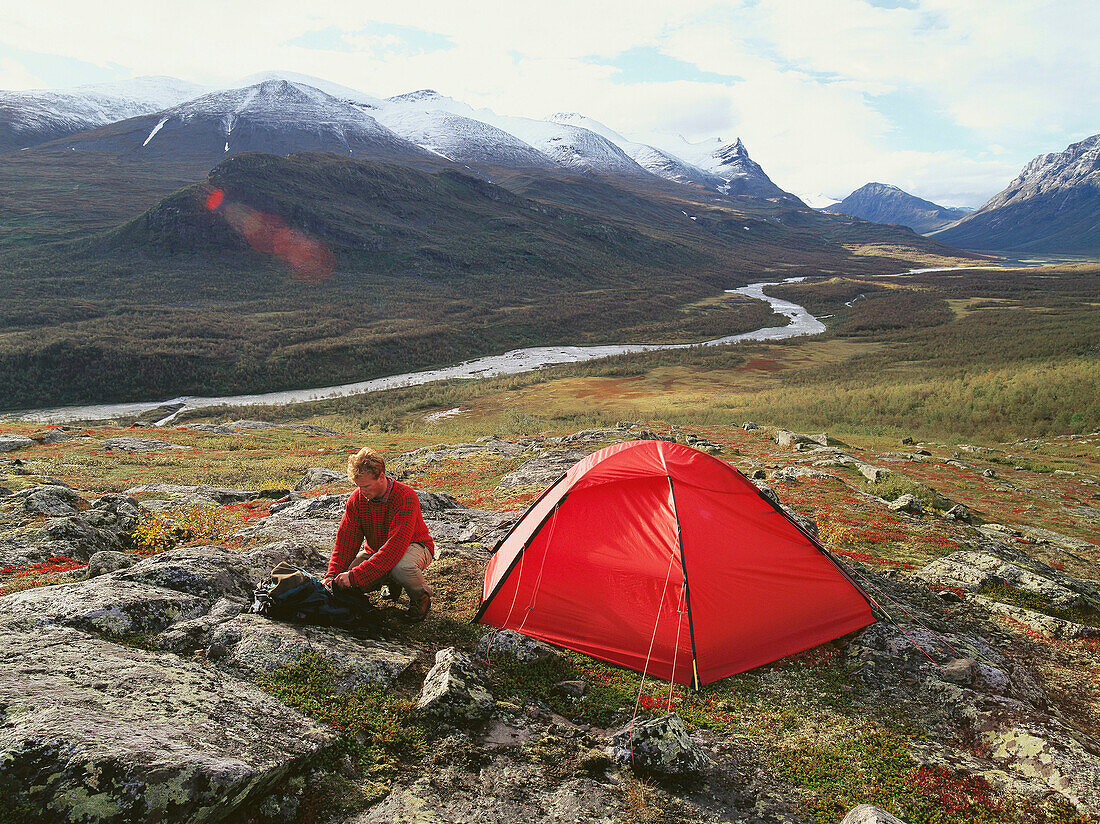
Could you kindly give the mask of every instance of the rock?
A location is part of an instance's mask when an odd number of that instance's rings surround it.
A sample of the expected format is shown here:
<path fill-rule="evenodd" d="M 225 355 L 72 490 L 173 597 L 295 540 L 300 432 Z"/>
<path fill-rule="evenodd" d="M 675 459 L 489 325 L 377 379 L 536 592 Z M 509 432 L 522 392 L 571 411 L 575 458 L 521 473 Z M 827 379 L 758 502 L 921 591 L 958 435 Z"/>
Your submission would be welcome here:
<path fill-rule="evenodd" d="M 423 490 L 416 490 L 417 496 L 420 503 L 422 513 L 427 512 L 437 512 L 450 509 L 466 509 L 466 507 L 449 494 L 440 492 L 431 492 Z"/>
<path fill-rule="evenodd" d="M 61 429 L 47 429 L 38 431 L 32 435 L 32 439 L 43 444 L 49 444 L 67 441 L 74 437 Z"/>
<path fill-rule="evenodd" d="M 1061 639 L 1094 638 L 1100 637 L 1100 628 L 1081 624 L 1039 613 L 1025 608 L 998 602 L 980 595 L 970 595 L 970 600 L 983 606 L 991 611 L 1008 617 L 1023 624 L 1033 630 L 1048 638 Z"/>
<path fill-rule="evenodd" d="M 877 807 L 866 804 L 862 804 L 849 811 L 840 824 L 907 824 L 903 820 Z"/>
<path fill-rule="evenodd" d="M 130 567 L 138 560 L 137 556 L 119 551 L 103 550 L 92 554 L 88 562 L 87 573 L 90 578 Z"/>
<path fill-rule="evenodd" d="M 934 560 L 914 574 L 917 578 L 937 586 L 959 588 L 973 592 L 990 585 L 1005 585 L 1044 598 L 1051 606 L 1061 609 L 1072 609 L 1089 605 L 1100 606 L 1100 596 L 1090 587 L 1053 568 L 1029 558 L 1026 566 L 1018 560 L 1004 558 L 984 551 L 964 550 Z"/>
<path fill-rule="evenodd" d="M 859 463 L 857 469 L 861 475 L 866 478 L 868 482 L 875 484 L 880 482 L 889 474 L 889 470 L 872 466 L 867 464 Z"/>
<path fill-rule="evenodd" d="M 150 484 L 127 489 L 124 494 L 128 496 L 139 495 L 151 495 L 160 498 L 167 495 L 169 502 L 158 507 L 159 501 L 155 499 L 148 499 L 141 501 L 146 508 L 162 508 L 166 506 L 176 508 L 194 504 L 202 506 L 219 506 L 244 502 L 253 500 L 259 496 L 255 490 L 248 490 L 201 485 Z"/>
<path fill-rule="evenodd" d="M 953 520 L 965 523 L 973 523 L 973 518 L 972 514 L 968 508 L 961 504 L 957 504 L 946 511 L 943 515 L 944 519 Z"/>
<path fill-rule="evenodd" d="M 920 500 L 911 494 L 903 494 L 888 505 L 890 510 L 896 512 L 903 512 L 913 514 L 923 514 L 924 510 Z"/>
<path fill-rule="evenodd" d="M 43 529 L 43 533 L 58 555 L 85 560 L 98 552 L 109 551 L 121 552 L 123 548 L 119 534 L 115 531 L 93 527 L 81 516 L 69 516 L 48 520 Z"/>
<path fill-rule="evenodd" d="M 569 680 L 560 682 L 555 685 L 555 690 L 560 694 L 571 697 L 580 697 L 585 694 L 587 685 L 585 681 L 581 680 Z"/>
<path fill-rule="evenodd" d="M 418 704 L 419 708 L 429 715 L 447 720 L 466 721 L 483 721 L 491 715 L 495 706 L 494 699 L 485 686 L 481 675 L 469 658 L 453 648 L 446 648 L 437 652 L 434 665 L 425 678 Z"/>
<path fill-rule="evenodd" d="M 947 682 L 961 684 L 970 684 L 974 681 L 975 671 L 975 663 L 972 659 L 964 658 L 960 658 L 949 661 L 940 667 L 940 677 Z"/>
<path fill-rule="evenodd" d="M 176 444 L 154 439 L 127 437 L 121 437 L 103 440 L 97 443 L 100 448 L 111 451 L 146 452 L 169 450 L 189 450 L 193 447 Z"/>
<path fill-rule="evenodd" d="M 828 473 L 806 467 L 785 467 L 770 473 L 769 481 L 795 481 L 806 478 L 813 479 L 834 480 L 836 477 Z"/>
<path fill-rule="evenodd" d="M 89 507 L 88 502 L 72 489 L 66 486 L 45 485 L 35 487 L 28 491 L 24 498 L 24 510 L 29 513 L 46 515 L 52 517 L 58 517 L 75 515 Z"/>
<path fill-rule="evenodd" d="M 996 472 L 992 469 L 985 469 L 981 473 L 983 477 L 992 478 L 996 477 Z"/>
<path fill-rule="evenodd" d="M 691 737 L 681 719 L 674 712 L 660 718 L 636 723 L 623 729 L 613 736 L 610 756 L 618 763 L 631 766 L 636 770 L 671 774 L 702 772 L 712 765 L 712 761 Z"/>
<path fill-rule="evenodd" d="M 501 479 L 496 488 L 498 491 L 523 486 L 532 486 L 545 487 L 550 485 L 576 463 L 589 455 L 589 451 L 582 449 L 570 449 L 545 452 L 527 462 Z"/>
<path fill-rule="evenodd" d="M 208 657 L 222 667 L 231 669 L 251 679 L 296 662 L 309 653 L 317 653 L 335 663 L 344 673 L 336 687 L 340 693 L 370 684 L 389 688 L 416 660 L 415 652 L 390 644 L 354 638 L 346 633 L 322 628 L 285 623 L 244 612 L 217 626 L 210 637 Z"/>
<path fill-rule="evenodd" d="M 335 483 L 348 483 L 346 473 L 319 467 L 314 467 L 307 470 L 302 479 L 294 486 L 293 491 L 300 492 L 308 491 L 320 486 Z"/>
<path fill-rule="evenodd" d="M 912 437 L 907 436 L 901 439 L 901 445 L 913 445 L 915 442 Z"/>
<path fill-rule="evenodd" d="M 767 472 L 763 469 L 757 469 L 752 471 L 751 475 L 749 477 L 753 480 L 765 480 L 767 477 Z"/>
<path fill-rule="evenodd" d="M 546 645 L 512 630 L 492 630 L 481 637 L 476 649 L 476 656 L 478 661 L 489 663 L 501 660 L 503 658 L 523 663 L 527 663 L 556 655 L 555 651 Z"/>
<path fill-rule="evenodd" d="M 1026 537 L 1036 542 L 1050 545 L 1073 552 L 1087 553 L 1094 552 L 1098 549 L 1097 545 L 1085 540 L 1042 528 L 1018 525 L 1010 526 L 994 523 L 987 523 L 978 527 L 982 532 L 990 537 L 1001 540 L 1016 537 Z"/>
<path fill-rule="evenodd" d="M 37 445 L 34 440 L 25 436 L 13 434 L 0 434 L 0 452 L 8 452 L 27 447 Z"/>
<path fill-rule="evenodd" d="M 6 487 L 0 486 L 0 498 L 8 497 L 12 495 L 12 491 Z"/>
<path fill-rule="evenodd" d="M 0 706 L 4 707 L 0 739 L 0 789 L 6 809 L 34 809 L 35 821 L 115 821 L 214 822 L 251 813 L 259 801 L 336 738 L 337 732 L 314 723 L 249 684 L 173 656 L 117 645 L 64 627 L 48 626 L 22 631 L 0 623 Z"/>
<path fill-rule="evenodd" d="M 750 431 L 755 430 L 760 428 L 756 422 L 750 421 L 746 421 L 742 426 L 743 431 Z"/>

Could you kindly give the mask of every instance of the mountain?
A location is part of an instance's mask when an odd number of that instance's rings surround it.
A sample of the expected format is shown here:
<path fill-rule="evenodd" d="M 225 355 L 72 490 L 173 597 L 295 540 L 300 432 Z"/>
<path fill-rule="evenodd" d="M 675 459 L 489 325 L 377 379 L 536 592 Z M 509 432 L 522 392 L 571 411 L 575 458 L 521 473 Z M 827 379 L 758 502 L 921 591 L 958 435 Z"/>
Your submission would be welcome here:
<path fill-rule="evenodd" d="M 170 77 L 141 77 L 132 80 L 108 84 L 94 84 L 61 91 L 43 90 L 19 92 L 9 91 L 0 92 L 0 152 L 13 151 L 126 119 L 166 109 L 201 94 L 204 87 Z"/>
<path fill-rule="evenodd" d="M 937 240 L 966 249 L 1020 253 L 1100 254 L 1100 133 L 1071 145 L 1063 152 L 1040 155 L 1030 162 L 1010 184 L 975 213 L 935 234 Z"/>
<path fill-rule="evenodd" d="M 40 149 L 68 148 L 80 151 L 102 151 L 131 160 L 199 160 L 216 162 L 235 152 L 258 151 L 282 155 L 300 151 L 318 151 L 432 168 L 449 165 L 444 158 L 414 144 L 379 124 L 363 107 L 341 100 L 313 87 L 284 80 L 270 80 L 249 87 L 214 92 L 151 115 L 133 118 L 42 145 Z"/>
<path fill-rule="evenodd" d="M 651 173 L 665 179 L 681 183 L 696 184 L 719 192 L 725 183 L 721 177 L 707 172 L 665 151 L 652 146 L 630 140 L 596 120 L 577 113 L 558 113 L 551 117 L 551 121 L 584 128 L 609 140 L 619 147 L 639 165 Z"/>
<path fill-rule="evenodd" d="M 969 210 L 943 207 L 912 195 L 895 186 L 872 182 L 861 187 L 839 202 L 827 207 L 822 211 L 849 215 L 873 222 L 904 225 L 919 233 L 927 233 L 943 227 L 970 214 Z"/>
<path fill-rule="evenodd" d="M 724 182 L 717 190 L 724 194 L 771 198 L 778 198 L 801 206 L 805 205 L 794 195 L 786 192 L 774 184 L 759 164 L 752 160 L 740 138 L 731 143 L 723 143 L 720 138 L 694 143 L 679 136 L 673 138 L 658 138 L 665 148 L 675 156 L 682 158 L 704 171 L 721 178 Z"/>
<path fill-rule="evenodd" d="M 475 166 L 500 166 L 518 168 L 554 169 L 558 166 L 545 154 L 504 130 L 462 112 L 471 108 L 431 90 L 424 90 L 381 100 L 370 113 L 386 127 L 409 141 L 459 163 Z"/>

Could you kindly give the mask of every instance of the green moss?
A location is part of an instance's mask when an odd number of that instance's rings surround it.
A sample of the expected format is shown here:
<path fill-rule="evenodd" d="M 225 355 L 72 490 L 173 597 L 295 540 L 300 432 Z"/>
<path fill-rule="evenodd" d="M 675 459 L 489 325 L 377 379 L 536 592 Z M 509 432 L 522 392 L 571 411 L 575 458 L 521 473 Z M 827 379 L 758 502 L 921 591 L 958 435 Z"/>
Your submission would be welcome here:
<path fill-rule="evenodd" d="M 998 602 L 1027 609 L 1044 615 L 1094 627 L 1100 627 L 1100 611 L 1093 607 L 1088 606 L 1065 609 L 1054 607 L 1042 596 L 1027 592 L 1003 583 L 985 583 L 977 590 L 979 594 Z"/>

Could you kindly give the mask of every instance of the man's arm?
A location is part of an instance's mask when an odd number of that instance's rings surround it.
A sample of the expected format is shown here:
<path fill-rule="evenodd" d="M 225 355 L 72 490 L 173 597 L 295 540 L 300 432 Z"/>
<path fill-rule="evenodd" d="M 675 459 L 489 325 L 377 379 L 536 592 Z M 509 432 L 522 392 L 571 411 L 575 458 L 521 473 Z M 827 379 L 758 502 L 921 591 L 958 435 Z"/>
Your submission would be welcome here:
<path fill-rule="evenodd" d="M 358 524 L 357 510 L 349 498 L 339 527 L 326 574 L 323 582 L 328 586 L 337 575 L 346 571 L 364 541 L 364 535 Z"/>
<path fill-rule="evenodd" d="M 401 559 L 407 551 L 411 542 L 416 517 L 420 506 L 415 494 L 391 501 L 390 526 L 385 543 L 364 561 L 349 572 L 351 582 L 359 587 L 365 587 L 388 574 Z"/>

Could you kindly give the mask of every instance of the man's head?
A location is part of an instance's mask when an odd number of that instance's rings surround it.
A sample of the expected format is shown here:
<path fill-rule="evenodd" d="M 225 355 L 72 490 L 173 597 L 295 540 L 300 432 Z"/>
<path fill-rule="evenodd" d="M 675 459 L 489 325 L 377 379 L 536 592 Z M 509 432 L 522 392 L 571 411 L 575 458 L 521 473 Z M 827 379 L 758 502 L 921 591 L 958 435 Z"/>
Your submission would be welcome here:
<path fill-rule="evenodd" d="M 374 450 L 368 447 L 364 447 L 355 454 L 348 457 L 347 472 L 349 481 L 361 489 L 363 494 L 369 499 L 380 497 L 385 494 L 388 487 L 388 482 L 385 475 L 385 463 L 383 457 Z"/>

